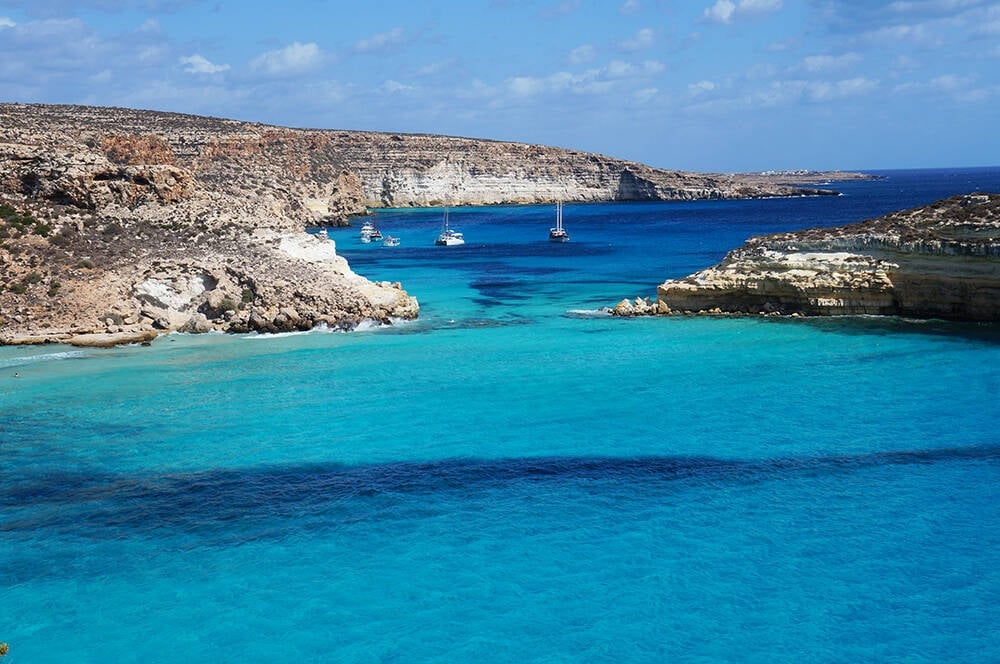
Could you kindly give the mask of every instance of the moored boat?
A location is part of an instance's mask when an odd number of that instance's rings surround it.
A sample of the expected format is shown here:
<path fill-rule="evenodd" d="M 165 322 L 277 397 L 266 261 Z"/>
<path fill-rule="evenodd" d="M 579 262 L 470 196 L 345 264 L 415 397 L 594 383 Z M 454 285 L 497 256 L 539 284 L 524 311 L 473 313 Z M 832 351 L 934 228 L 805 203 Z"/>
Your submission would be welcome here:
<path fill-rule="evenodd" d="M 443 225 L 443 230 L 435 241 L 435 245 L 442 246 L 455 246 L 465 244 L 464 236 L 462 233 L 450 228 L 449 223 L 449 212 L 445 207 Z"/>
<path fill-rule="evenodd" d="M 367 243 L 371 242 L 373 233 L 377 231 L 374 223 L 371 219 L 367 219 L 362 225 L 360 232 L 360 239 L 362 243 Z"/>
<path fill-rule="evenodd" d="M 565 242 L 569 241 L 570 237 L 566 230 L 563 227 L 563 205 L 561 201 L 557 203 L 557 208 L 556 226 L 551 228 L 549 232 L 549 240 L 555 242 Z"/>

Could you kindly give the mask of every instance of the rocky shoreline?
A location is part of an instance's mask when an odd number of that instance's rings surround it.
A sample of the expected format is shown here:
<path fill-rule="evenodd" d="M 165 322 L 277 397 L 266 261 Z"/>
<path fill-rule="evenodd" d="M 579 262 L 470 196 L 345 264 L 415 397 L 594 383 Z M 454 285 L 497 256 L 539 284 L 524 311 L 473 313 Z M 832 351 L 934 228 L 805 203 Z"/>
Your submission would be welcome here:
<path fill-rule="evenodd" d="M 881 315 L 960 321 L 1000 321 L 1000 194 L 973 193 L 954 197 L 856 224 L 755 237 L 726 255 L 723 262 L 682 279 L 669 280 L 658 286 L 656 299 L 623 300 L 610 310 L 617 316 L 696 314 L 816 316 L 845 315 Z"/>
<path fill-rule="evenodd" d="M 0 344 L 43 343 L 110 344 L 148 340 L 151 335 L 173 330 L 234 332 L 303 330 L 322 325 L 348 331 L 365 319 L 384 323 L 417 317 L 420 305 L 397 283 L 374 283 L 352 272 L 331 241 L 306 234 L 307 226 L 345 224 L 371 207 L 630 200 L 678 200 L 833 194 L 828 190 L 732 175 L 706 175 L 662 170 L 604 156 L 542 146 L 451 137 L 328 130 L 291 129 L 238 121 L 131 109 L 0 103 Z"/>

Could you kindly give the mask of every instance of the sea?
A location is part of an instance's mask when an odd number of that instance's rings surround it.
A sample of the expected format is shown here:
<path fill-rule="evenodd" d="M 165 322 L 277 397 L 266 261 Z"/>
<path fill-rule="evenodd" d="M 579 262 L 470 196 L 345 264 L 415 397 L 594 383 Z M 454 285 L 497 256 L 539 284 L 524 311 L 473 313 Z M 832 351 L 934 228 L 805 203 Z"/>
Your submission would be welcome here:
<path fill-rule="evenodd" d="M 434 247 L 443 209 L 376 210 L 380 230 L 401 239 L 398 248 L 359 242 L 357 226 L 327 231 L 355 271 L 376 281 L 399 281 L 421 303 L 420 319 L 387 327 L 274 335 L 170 334 L 146 346 L 101 350 L 56 346 L 0 347 L 0 641 L 10 645 L 4 664 L 114 662 L 1000 662 L 1000 325 L 867 317 L 805 319 L 701 317 L 613 319 L 604 310 L 626 297 L 655 297 L 656 284 L 708 267 L 752 235 L 855 222 L 956 194 L 1000 190 L 1000 168 L 875 171 L 882 179 L 831 183 L 841 196 L 728 201 L 565 204 L 566 244 L 548 242 L 555 206 L 457 207 L 449 222 L 467 238 L 463 247 Z"/>

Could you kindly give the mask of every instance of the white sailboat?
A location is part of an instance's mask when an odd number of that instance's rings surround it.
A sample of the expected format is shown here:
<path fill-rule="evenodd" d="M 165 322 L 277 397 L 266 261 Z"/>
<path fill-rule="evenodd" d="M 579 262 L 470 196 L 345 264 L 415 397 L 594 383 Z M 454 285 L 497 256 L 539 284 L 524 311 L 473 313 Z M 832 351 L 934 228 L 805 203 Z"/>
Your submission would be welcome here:
<path fill-rule="evenodd" d="M 570 237 L 563 227 L 563 205 L 560 200 L 557 204 L 557 208 L 556 226 L 551 228 L 549 232 L 549 240 L 555 242 L 565 242 L 569 241 Z"/>
<path fill-rule="evenodd" d="M 449 215 L 448 208 L 445 207 L 443 225 L 443 230 L 435 241 L 435 245 L 442 246 L 451 246 L 462 245 L 465 241 L 462 233 L 454 230 L 449 227 Z"/>

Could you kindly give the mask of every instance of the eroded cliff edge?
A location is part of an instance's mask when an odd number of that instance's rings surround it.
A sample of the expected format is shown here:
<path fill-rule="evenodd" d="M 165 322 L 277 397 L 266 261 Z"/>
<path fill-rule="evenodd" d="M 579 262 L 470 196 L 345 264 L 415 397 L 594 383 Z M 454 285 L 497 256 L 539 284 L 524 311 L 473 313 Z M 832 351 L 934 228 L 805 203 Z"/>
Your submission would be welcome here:
<path fill-rule="evenodd" d="M 364 210 L 357 177 L 310 151 L 308 135 L 298 135 L 295 143 L 259 130 L 252 141 L 241 123 L 129 110 L 0 104 L 0 343 L 66 342 L 81 345 L 105 345 L 149 339 L 164 331 L 291 331 L 323 326 L 351 330 L 364 320 L 383 322 L 417 317 L 419 303 L 396 283 L 374 283 L 352 272 L 331 241 L 305 233 L 306 226 Z"/>
<path fill-rule="evenodd" d="M 657 288 L 657 301 L 623 301 L 612 310 L 619 315 L 706 313 L 794 315 L 886 315 L 966 321 L 1000 321 L 1000 194 L 976 193 L 952 197 L 924 206 L 841 227 L 821 228 L 751 238 L 741 247 L 730 252 L 719 264 L 682 279 L 666 281 Z"/>
<path fill-rule="evenodd" d="M 599 155 L 533 145 L 449 137 L 328 130 L 291 129 L 216 118 L 116 108 L 0 103 L 0 205 L 5 205 L 0 229 L 0 343 L 58 341 L 101 343 L 146 338 L 164 330 L 282 331 L 326 325 L 349 329 L 365 319 L 415 318 L 418 303 L 397 284 L 373 283 L 353 273 L 331 243 L 305 234 L 306 226 L 343 224 L 369 207 L 514 203 L 552 201 L 669 200 L 804 195 L 833 192 L 738 176 L 713 176 L 661 170 Z"/>

